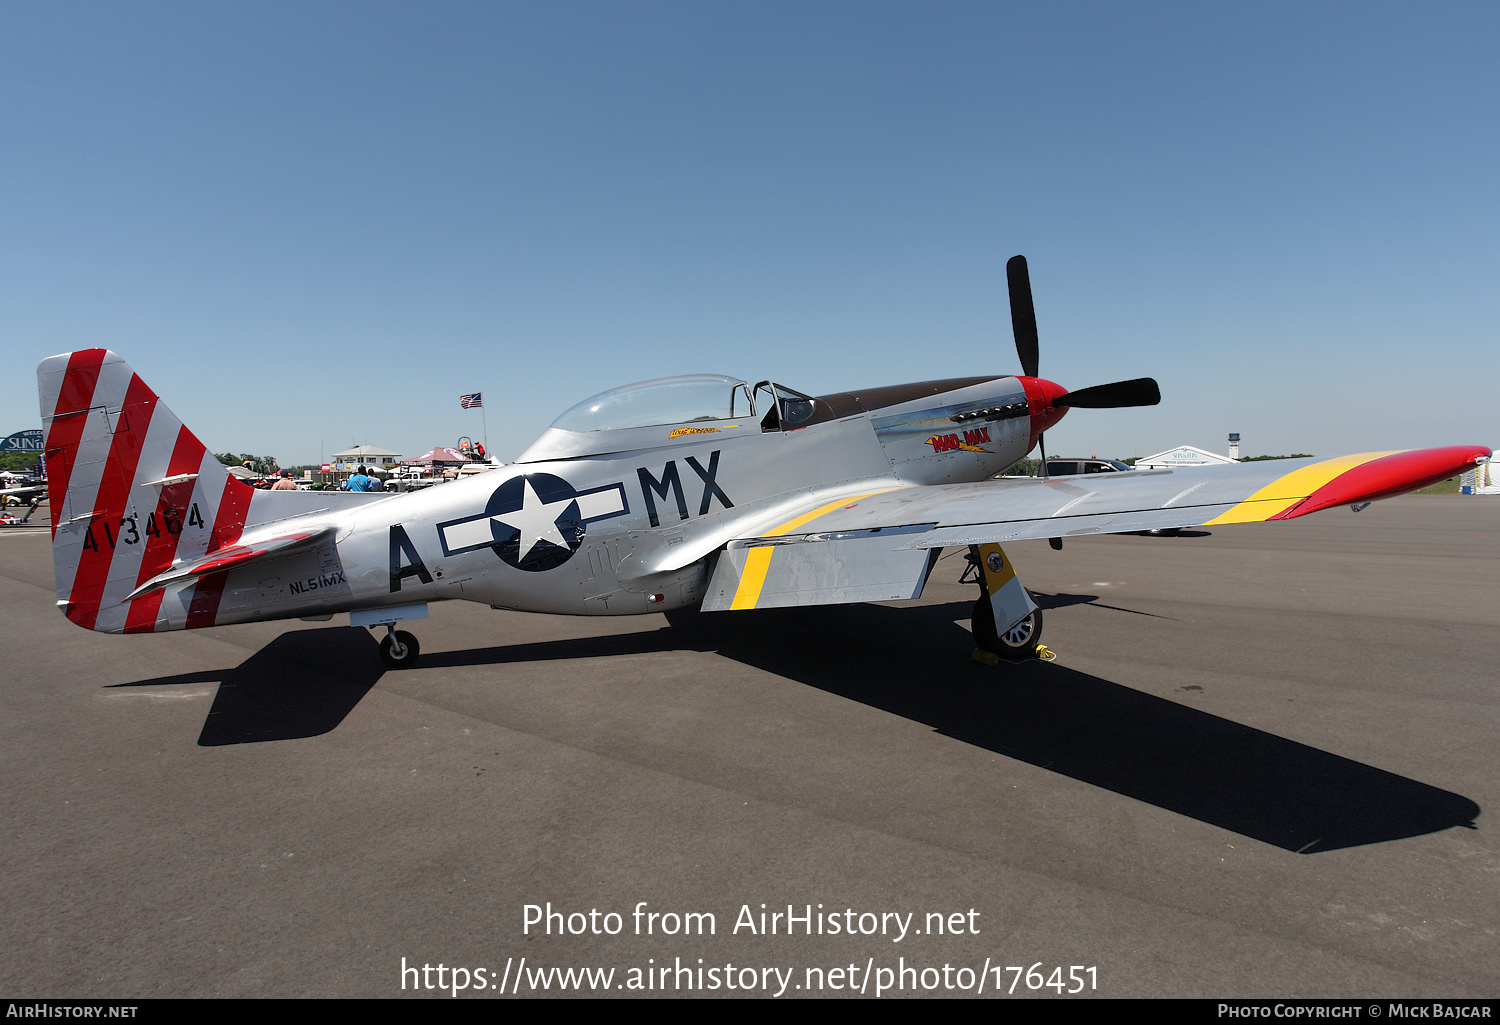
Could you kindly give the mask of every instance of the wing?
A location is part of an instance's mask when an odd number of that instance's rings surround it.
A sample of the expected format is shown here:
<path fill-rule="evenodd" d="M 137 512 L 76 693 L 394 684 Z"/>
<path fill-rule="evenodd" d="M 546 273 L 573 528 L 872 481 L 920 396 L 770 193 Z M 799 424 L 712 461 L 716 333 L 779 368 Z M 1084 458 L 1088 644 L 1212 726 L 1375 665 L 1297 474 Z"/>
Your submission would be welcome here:
<path fill-rule="evenodd" d="M 1435 449 L 1366 453 L 1327 460 L 1280 460 L 1172 470 L 1140 471 L 1054 478 L 1003 478 L 950 486 L 899 487 L 868 495 L 850 495 L 815 505 L 757 535 L 732 539 L 715 567 L 703 608 L 708 611 L 789 605 L 910 598 L 920 593 L 937 552 L 945 547 L 1045 538 L 1287 519 L 1339 505 L 1358 505 L 1417 489 L 1461 473 L 1491 453 L 1479 445 Z"/>

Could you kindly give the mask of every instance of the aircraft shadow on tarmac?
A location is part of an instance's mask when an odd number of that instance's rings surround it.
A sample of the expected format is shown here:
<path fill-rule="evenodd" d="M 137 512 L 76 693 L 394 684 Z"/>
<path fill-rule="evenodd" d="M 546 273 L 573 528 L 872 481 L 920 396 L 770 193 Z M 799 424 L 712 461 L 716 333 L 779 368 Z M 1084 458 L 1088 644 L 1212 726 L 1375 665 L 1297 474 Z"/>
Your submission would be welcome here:
<path fill-rule="evenodd" d="M 1169 617 L 1102 603 L 1098 601 L 1098 596 L 1061 593 L 1050 595 L 1032 592 L 1032 596 L 1035 604 L 1044 611 L 1080 604 L 1088 604 L 1095 607 L 1124 612 L 1147 617 L 1176 621 L 1175 617 Z"/>
<path fill-rule="evenodd" d="M 944 735 L 1291 851 L 1313 853 L 1427 834 L 1456 826 L 1472 827 L 1480 806 L 1456 794 L 1052 663 L 1028 662 L 988 667 L 970 661 L 971 639 L 965 627 L 969 602 L 912 607 L 861 605 L 749 611 L 732 616 L 686 614 L 675 627 L 623 634 L 423 654 L 419 669 L 592 658 L 683 649 L 708 651 L 929 726 Z M 334 729 L 384 672 L 373 637 L 360 628 L 332 628 L 285 633 L 234 670 L 141 681 L 128 687 L 222 681 L 199 741 L 204 747 L 316 736 Z M 1089 601 L 1089 596 L 1037 595 L 1043 609 Z"/>
<path fill-rule="evenodd" d="M 210 747 L 245 743 L 302 739 L 333 731 L 382 676 L 385 668 L 379 657 L 377 641 L 364 628 L 342 627 L 288 632 L 281 635 L 234 669 L 194 673 L 146 680 L 118 686 L 165 686 L 219 681 L 219 687 L 197 743 Z"/>

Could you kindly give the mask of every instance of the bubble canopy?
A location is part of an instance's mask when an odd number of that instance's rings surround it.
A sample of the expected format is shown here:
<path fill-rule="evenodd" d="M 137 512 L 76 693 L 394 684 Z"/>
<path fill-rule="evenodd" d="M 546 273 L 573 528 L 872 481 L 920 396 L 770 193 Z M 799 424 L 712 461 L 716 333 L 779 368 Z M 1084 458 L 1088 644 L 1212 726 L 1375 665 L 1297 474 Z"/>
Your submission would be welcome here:
<path fill-rule="evenodd" d="M 704 374 L 661 378 L 618 387 L 595 395 L 570 408 L 553 421 L 552 428 L 576 433 L 738 418 L 753 414 L 746 382 L 729 376 Z"/>

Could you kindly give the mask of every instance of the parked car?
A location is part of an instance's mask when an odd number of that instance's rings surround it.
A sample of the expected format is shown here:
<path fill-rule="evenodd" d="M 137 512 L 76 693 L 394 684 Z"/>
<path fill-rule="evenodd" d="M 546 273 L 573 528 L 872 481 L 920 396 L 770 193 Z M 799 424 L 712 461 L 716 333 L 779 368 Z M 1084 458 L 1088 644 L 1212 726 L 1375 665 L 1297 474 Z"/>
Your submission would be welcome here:
<path fill-rule="evenodd" d="M 422 489 L 444 481 L 442 477 L 423 476 L 420 472 L 409 472 L 394 475 L 384 482 L 384 490 L 390 492 L 405 492 Z"/>
<path fill-rule="evenodd" d="M 1133 468 L 1127 464 L 1118 460 L 1095 458 L 1055 458 L 1049 457 L 1046 463 L 1047 476 L 1062 476 L 1106 472 L 1133 472 Z"/>

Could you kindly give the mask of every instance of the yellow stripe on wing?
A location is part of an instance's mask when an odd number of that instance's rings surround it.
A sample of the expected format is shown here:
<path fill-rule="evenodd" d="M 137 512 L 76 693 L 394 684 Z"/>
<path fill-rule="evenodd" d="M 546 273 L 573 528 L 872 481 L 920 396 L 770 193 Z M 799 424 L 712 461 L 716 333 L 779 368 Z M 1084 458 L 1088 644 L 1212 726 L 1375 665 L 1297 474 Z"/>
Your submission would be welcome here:
<path fill-rule="evenodd" d="M 763 588 L 775 546 L 767 545 L 749 549 L 734 599 L 731 604 L 731 610 L 754 609 Z M 761 535 L 767 538 L 784 535 L 834 510 L 874 495 L 897 489 L 892 488 L 850 496 L 844 496 L 786 522 Z"/>
<path fill-rule="evenodd" d="M 1206 522 L 1203 526 L 1264 521 L 1277 516 L 1348 470 L 1376 459 L 1397 453 L 1394 450 L 1350 455 L 1304 466 L 1273 481 L 1221 515 Z"/>

